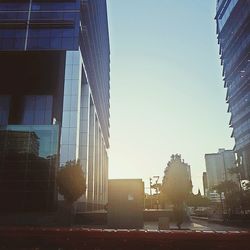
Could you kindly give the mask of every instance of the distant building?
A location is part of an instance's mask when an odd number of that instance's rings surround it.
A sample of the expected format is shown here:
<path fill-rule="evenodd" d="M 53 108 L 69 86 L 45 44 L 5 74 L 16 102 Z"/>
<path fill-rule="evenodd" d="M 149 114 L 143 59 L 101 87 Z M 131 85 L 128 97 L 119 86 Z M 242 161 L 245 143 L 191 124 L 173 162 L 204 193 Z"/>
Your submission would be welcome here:
<path fill-rule="evenodd" d="M 250 179 L 250 86 L 249 82 L 250 64 L 250 37 L 249 33 L 250 27 L 250 0 L 217 0 L 216 17 L 218 42 L 220 46 L 220 52 L 221 62 L 223 66 L 223 73 L 224 85 L 227 89 L 227 93 L 226 100 L 229 105 L 228 110 L 231 114 L 230 125 L 233 129 L 232 135 L 235 139 L 235 147 L 234 149 L 237 153 L 239 162 L 244 166 L 244 172 L 242 178 Z"/>
<path fill-rule="evenodd" d="M 234 151 L 232 150 L 219 149 L 218 153 L 205 154 L 206 171 L 207 175 L 207 183 L 208 189 L 210 189 L 214 186 L 217 185 L 222 182 L 228 180 L 232 180 L 236 182 L 237 182 L 236 176 L 232 175 L 229 173 L 229 169 L 236 167 L 235 162 L 236 160 Z"/>
<path fill-rule="evenodd" d="M 203 180 L 203 184 L 204 196 L 207 196 L 208 188 L 207 173 L 205 172 L 203 172 L 203 178 L 202 176 Z"/>
<path fill-rule="evenodd" d="M 208 192 L 207 196 L 210 200 L 212 203 L 221 203 L 221 199 L 223 200 L 225 199 L 224 194 L 224 193 L 221 194 L 221 198 L 220 196 L 217 192 L 213 191 L 209 191 L 211 192 Z"/>

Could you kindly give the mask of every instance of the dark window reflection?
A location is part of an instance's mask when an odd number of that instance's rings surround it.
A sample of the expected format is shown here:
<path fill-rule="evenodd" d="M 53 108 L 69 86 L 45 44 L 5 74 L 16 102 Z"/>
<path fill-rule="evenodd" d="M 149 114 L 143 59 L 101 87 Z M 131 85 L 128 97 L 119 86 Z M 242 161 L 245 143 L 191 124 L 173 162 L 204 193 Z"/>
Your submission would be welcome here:
<path fill-rule="evenodd" d="M 52 116 L 52 106 L 53 98 L 52 96 L 40 95 L 32 95 L 30 96 L 25 96 L 24 99 L 24 108 L 22 122 L 23 125 L 28 125 L 32 124 L 41 125 L 51 124 Z"/>
<path fill-rule="evenodd" d="M 2 95 L 0 95 L 0 125 L 7 125 L 8 123 L 9 114 L 10 104 L 10 96 Z"/>
<path fill-rule="evenodd" d="M 14 126 L 0 126 L 0 194 L 1 196 L 0 211 L 10 212 L 33 211 L 51 211 L 55 209 L 56 201 L 55 175 L 58 164 L 58 138 L 59 128 L 57 125 L 37 126 Z"/>

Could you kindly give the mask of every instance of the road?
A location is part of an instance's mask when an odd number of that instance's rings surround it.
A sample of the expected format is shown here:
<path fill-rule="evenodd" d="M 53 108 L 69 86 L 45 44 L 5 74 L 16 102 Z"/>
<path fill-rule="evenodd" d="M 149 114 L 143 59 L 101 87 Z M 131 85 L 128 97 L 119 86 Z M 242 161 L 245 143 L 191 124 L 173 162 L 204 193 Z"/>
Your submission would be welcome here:
<path fill-rule="evenodd" d="M 244 228 L 245 227 L 229 226 L 216 223 L 209 222 L 204 220 L 196 219 L 192 219 L 192 222 L 190 226 L 190 229 L 195 230 L 205 230 L 222 231 L 245 231 L 245 230 L 249 231 L 250 229 Z"/>
<path fill-rule="evenodd" d="M 215 223 L 209 222 L 205 220 L 197 219 L 192 219 L 192 221 L 188 223 L 183 223 L 181 227 L 182 227 L 183 230 L 187 230 L 206 231 L 250 231 L 250 229 L 248 229 L 243 227 L 229 226 Z M 156 222 L 145 222 L 144 225 L 144 229 L 151 230 L 158 230 L 158 223 Z M 177 230 L 177 225 L 176 227 L 175 223 L 170 223 L 169 228 L 171 230 Z"/>

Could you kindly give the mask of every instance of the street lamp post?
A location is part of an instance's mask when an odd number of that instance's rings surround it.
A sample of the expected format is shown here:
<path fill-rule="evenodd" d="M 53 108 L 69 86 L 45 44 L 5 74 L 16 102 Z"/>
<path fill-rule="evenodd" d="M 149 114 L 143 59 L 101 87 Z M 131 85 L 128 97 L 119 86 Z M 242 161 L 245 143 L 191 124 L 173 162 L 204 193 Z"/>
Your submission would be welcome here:
<path fill-rule="evenodd" d="M 149 178 L 150 182 L 150 209 L 152 209 L 152 178 L 151 177 Z"/>
<path fill-rule="evenodd" d="M 158 190 L 159 192 L 158 187 L 157 183 L 158 185 L 159 176 L 153 176 L 153 178 L 156 178 L 155 187 L 156 192 L 156 196 L 157 200 L 156 199 L 157 203 L 157 211 L 159 208 L 159 193 Z"/>

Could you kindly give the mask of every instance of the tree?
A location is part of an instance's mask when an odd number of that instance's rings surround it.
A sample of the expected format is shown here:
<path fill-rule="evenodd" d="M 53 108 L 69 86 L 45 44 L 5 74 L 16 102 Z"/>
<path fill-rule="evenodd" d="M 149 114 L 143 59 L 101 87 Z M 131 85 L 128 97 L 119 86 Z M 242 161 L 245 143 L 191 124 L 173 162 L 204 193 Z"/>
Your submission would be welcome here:
<path fill-rule="evenodd" d="M 225 203 L 227 208 L 227 212 L 230 216 L 234 211 L 235 213 L 235 209 L 240 206 L 240 191 L 238 186 L 234 181 L 230 180 L 226 181 L 224 181 L 213 187 L 213 188 L 220 196 L 222 208 L 222 213 L 224 213 L 224 208 L 222 198 L 222 193 L 224 193 L 225 199 Z"/>
<path fill-rule="evenodd" d="M 222 183 L 219 184 L 214 186 L 210 189 L 212 189 L 216 191 L 219 195 L 220 196 L 221 208 L 222 214 L 224 214 L 224 207 L 222 198 L 222 194 L 224 191 L 224 187 Z"/>
<path fill-rule="evenodd" d="M 242 193 L 242 206 L 244 207 L 244 211 L 245 209 L 250 210 L 250 189 L 246 189 L 248 190 L 244 190 Z"/>
<path fill-rule="evenodd" d="M 176 155 L 171 157 L 171 160 L 165 170 L 165 174 L 163 180 L 162 187 L 162 191 L 168 201 L 169 200 L 173 205 L 177 205 L 182 203 L 186 201 L 192 189 L 192 185 L 186 166 L 187 164 L 181 161 L 180 155 Z"/>
<path fill-rule="evenodd" d="M 161 189 L 162 186 L 161 183 L 154 183 L 156 184 L 152 184 L 151 187 L 151 188 L 155 189 L 156 193 L 159 193 Z"/>
<path fill-rule="evenodd" d="M 165 174 L 163 179 L 161 192 L 166 198 L 169 201 L 174 205 L 174 212 L 177 223 L 178 229 L 182 223 L 184 219 L 184 204 L 192 190 L 192 184 L 188 170 L 190 166 L 182 161 L 180 155 L 176 154 L 171 156 L 171 160 L 169 161 L 165 170 Z"/>
<path fill-rule="evenodd" d="M 84 173 L 82 169 L 82 167 L 79 161 L 68 161 L 59 171 L 57 175 L 57 180 L 58 192 L 62 195 L 64 196 L 64 200 L 69 204 L 72 204 L 77 200 L 85 193 L 86 189 L 86 181 Z"/>
<path fill-rule="evenodd" d="M 242 167 L 231 167 L 233 168 L 229 168 L 228 171 L 231 175 L 236 174 L 237 176 L 241 174 L 242 171 Z"/>
<path fill-rule="evenodd" d="M 191 193 L 188 198 L 187 201 L 187 205 L 190 206 L 195 207 L 193 208 L 202 207 L 207 207 L 209 206 L 211 202 L 210 201 L 207 197 L 202 197 L 201 194 L 198 193 L 197 195 Z"/>

